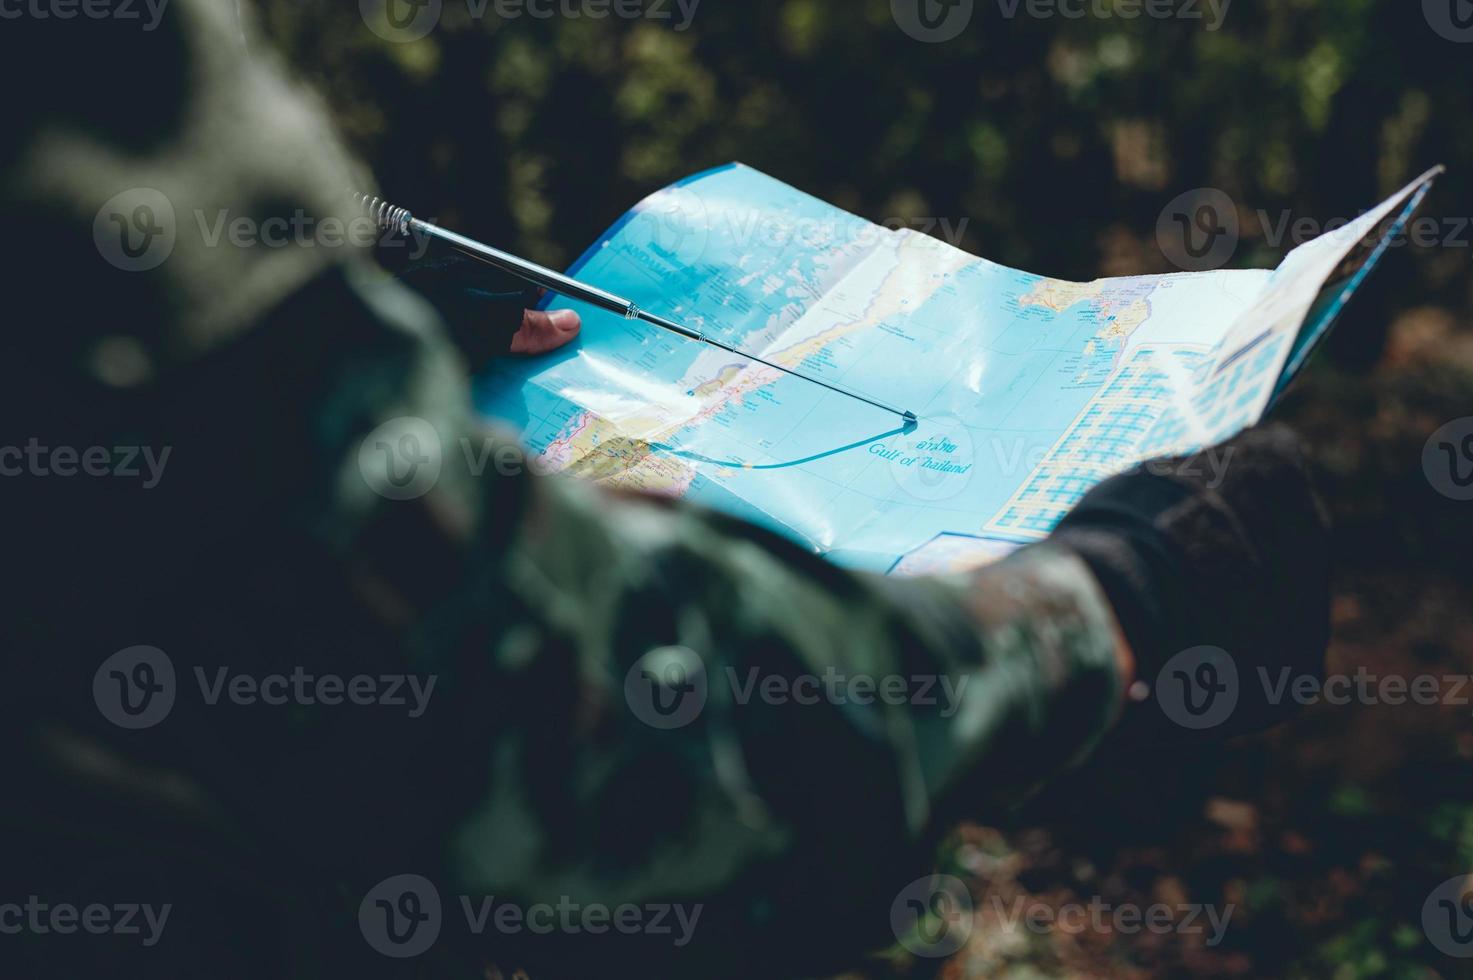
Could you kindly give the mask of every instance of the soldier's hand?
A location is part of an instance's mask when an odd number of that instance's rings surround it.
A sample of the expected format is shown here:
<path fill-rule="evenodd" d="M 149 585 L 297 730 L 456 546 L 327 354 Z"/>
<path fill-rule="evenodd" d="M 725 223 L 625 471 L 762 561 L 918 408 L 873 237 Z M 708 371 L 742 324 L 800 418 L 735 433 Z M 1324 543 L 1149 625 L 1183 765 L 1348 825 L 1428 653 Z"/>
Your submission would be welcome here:
<path fill-rule="evenodd" d="M 509 354 L 529 356 L 543 354 L 561 348 L 576 338 L 582 328 L 579 315 L 570 309 L 543 311 L 530 308 L 545 294 L 542 290 L 509 288 L 518 285 L 485 265 L 459 255 L 446 255 L 418 261 L 399 276 L 400 281 L 414 289 L 435 306 L 451 335 L 475 369 L 491 358 Z"/>
<path fill-rule="evenodd" d="M 1293 433 L 1281 425 L 1250 430 L 1227 442 L 1191 456 L 1157 459 L 1102 483 L 1088 494 L 1057 528 L 1054 539 L 1078 553 L 1092 569 L 1111 601 L 1136 661 L 1136 677 L 1154 687 L 1167 684 L 1184 687 L 1183 716 L 1158 719 L 1228 735 L 1264 727 L 1284 718 L 1294 706 L 1294 698 L 1270 696 L 1280 678 L 1321 674 L 1328 635 L 1329 575 L 1329 527 Z M 1173 716 L 1164 693 L 1145 711 Z"/>
<path fill-rule="evenodd" d="M 568 343 L 578 335 L 581 329 L 581 319 L 576 312 L 568 309 L 541 311 L 528 309 L 524 311 L 520 327 L 511 337 L 509 351 L 514 354 L 533 355 L 545 353 L 556 349 Z"/>

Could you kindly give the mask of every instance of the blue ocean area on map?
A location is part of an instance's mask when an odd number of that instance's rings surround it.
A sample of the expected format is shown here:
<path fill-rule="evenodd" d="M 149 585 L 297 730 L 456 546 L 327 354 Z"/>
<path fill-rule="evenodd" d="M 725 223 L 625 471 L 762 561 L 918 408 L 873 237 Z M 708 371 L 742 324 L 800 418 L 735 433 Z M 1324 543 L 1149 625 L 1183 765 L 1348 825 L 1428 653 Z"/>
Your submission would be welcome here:
<path fill-rule="evenodd" d="M 1312 309 L 1320 333 L 1384 250 L 1361 240 L 1409 216 L 1431 178 L 1412 185 L 1339 233 L 1300 246 L 1278 271 L 1235 270 L 1067 282 L 1006 268 L 917 231 L 876 226 L 746 166 L 730 165 L 672 185 L 638 204 L 591 247 L 569 272 L 580 279 L 777 365 L 916 414 L 917 423 L 747 358 L 579 303 L 556 298 L 584 317 L 580 340 L 550 357 L 500 360 L 477 380 L 477 409 L 517 430 L 544 469 L 623 488 L 677 497 L 763 524 L 842 564 L 900 575 L 965 571 L 1042 537 L 1091 485 L 1151 455 L 1205 446 L 1257 421 L 1281 386 L 1286 360 L 1311 342 L 1299 333 Z"/>

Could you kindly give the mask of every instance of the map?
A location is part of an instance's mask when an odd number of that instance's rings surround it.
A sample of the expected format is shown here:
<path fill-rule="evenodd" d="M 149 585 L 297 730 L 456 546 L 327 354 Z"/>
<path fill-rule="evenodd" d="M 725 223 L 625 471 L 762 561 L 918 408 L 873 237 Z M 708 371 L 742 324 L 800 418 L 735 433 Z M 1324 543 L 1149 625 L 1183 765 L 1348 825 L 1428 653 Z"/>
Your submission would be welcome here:
<path fill-rule="evenodd" d="M 744 165 L 732 164 L 685 180 L 643 200 L 593 245 L 569 274 L 767 361 L 916 415 L 916 422 L 729 352 L 562 297 L 550 301 L 579 310 L 585 326 L 578 341 L 548 357 L 500 361 L 476 381 L 477 408 L 518 431 L 543 468 L 615 487 L 677 497 L 765 525 L 840 564 L 901 576 L 966 571 L 1043 537 L 1092 485 L 1150 457 L 1207 447 L 1256 422 L 1323 333 L 1427 192 L 1431 173 L 1344 227 L 1297 247 L 1276 270 L 1234 270 L 1065 282 L 1000 266 L 917 231 L 876 226 Z"/>

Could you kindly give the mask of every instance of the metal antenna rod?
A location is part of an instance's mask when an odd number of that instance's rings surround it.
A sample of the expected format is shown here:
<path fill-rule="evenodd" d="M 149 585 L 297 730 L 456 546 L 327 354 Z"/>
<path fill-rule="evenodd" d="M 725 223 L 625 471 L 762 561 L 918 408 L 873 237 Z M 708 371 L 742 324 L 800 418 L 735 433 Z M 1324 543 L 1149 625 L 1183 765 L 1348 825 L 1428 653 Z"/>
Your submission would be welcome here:
<path fill-rule="evenodd" d="M 379 198 L 355 193 L 353 199 L 381 228 L 405 235 L 418 234 L 439 240 L 476 259 L 494 266 L 514 276 L 567 297 L 585 302 L 628 319 L 638 319 L 691 340 L 707 344 L 754 361 L 768 367 L 899 416 L 911 427 L 918 421 L 916 415 L 769 361 L 668 319 L 642 310 L 631 301 L 524 259 L 416 218 L 406 209 L 393 206 Z"/>

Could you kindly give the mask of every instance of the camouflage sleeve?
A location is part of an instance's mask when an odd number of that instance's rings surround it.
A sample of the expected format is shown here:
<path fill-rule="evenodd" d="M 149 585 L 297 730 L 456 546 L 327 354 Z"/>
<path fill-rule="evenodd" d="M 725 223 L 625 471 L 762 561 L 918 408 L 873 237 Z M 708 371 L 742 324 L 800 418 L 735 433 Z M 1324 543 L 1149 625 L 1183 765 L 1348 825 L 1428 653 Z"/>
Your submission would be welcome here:
<path fill-rule="evenodd" d="M 411 356 L 438 380 L 379 407 L 374 430 L 340 465 L 366 480 L 322 517 L 330 523 L 353 513 L 345 560 L 383 552 L 370 577 L 388 608 L 424 609 L 407 620 L 429 646 L 406 649 L 414 672 L 437 675 L 440 694 L 417 736 L 466 805 L 448 810 L 427 839 L 444 842 L 442 890 L 452 894 L 506 896 L 522 907 L 575 903 L 613 908 L 671 901 L 704 908 L 697 955 L 728 958 L 757 940 L 791 964 L 797 947 L 819 955 L 830 935 L 836 949 L 892 942 L 891 899 L 927 868 L 926 849 L 947 821 L 1017 795 L 1083 754 L 1107 727 L 1120 700 L 1111 615 L 1084 566 L 1069 553 L 1038 545 L 972 576 L 904 581 L 844 571 L 769 532 L 686 506 L 535 473 L 540 461 L 467 415 L 465 384 L 437 344 L 424 342 Z M 416 548 L 386 550 L 376 539 L 397 521 L 423 522 L 429 513 L 452 540 L 456 572 L 425 581 L 426 567 L 444 563 Z M 579 937 L 558 935 L 557 955 L 577 958 Z M 433 733 L 477 733 L 451 750 Z M 586 952 L 595 961 L 606 940 Z"/>
<path fill-rule="evenodd" d="M 668 956 L 709 969 L 780 955 L 787 967 L 892 940 L 891 899 L 926 867 L 925 849 L 946 820 L 1015 794 L 1089 750 L 1120 701 L 1111 612 L 1080 561 L 1042 544 L 972 576 L 904 582 L 844 571 L 767 532 L 692 508 L 538 474 L 538 461 L 474 417 L 463 359 L 420 300 L 366 269 L 356 250 L 217 239 L 211 229 L 301 214 L 331 215 L 331 188 L 352 179 L 328 129 L 288 85 L 232 56 L 219 3 L 176 0 L 150 43 L 152 75 L 131 104 L 98 111 L 93 90 L 75 93 L 86 111 L 23 120 L 28 143 L 5 160 L 5 203 L 23 210 L 79 279 L 62 295 L 43 294 L 35 251 L 8 243 L 23 315 L 56 328 L 8 335 L 7 354 L 34 369 L 4 394 L 7 414 L 53 445 L 149 447 L 167 461 L 150 487 L 106 480 L 26 483 L 18 509 L 34 516 L 11 540 L 31 574 L 6 597 L 17 638 L 10 664 L 31 683 L 14 716 L 66 725 L 144 770 L 170 773 L 167 791 L 237 835 L 337 883 L 351 910 L 372 912 L 379 883 L 412 872 L 438 890 L 446 935 L 473 946 L 537 942 L 540 930 L 473 929 L 481 896 L 518 907 L 701 908 L 688 936 L 646 928 L 621 936 L 652 962 Z M 168 718 L 142 727 L 106 710 L 100 654 L 144 644 L 166 656 L 173 679 Z M 236 677 L 367 679 L 398 694 L 355 710 L 297 693 L 278 708 L 236 699 Z M 609 949 L 609 931 L 558 929 L 551 955 L 586 968 Z M 107 36 L 88 57 L 120 58 Z M 400 892 L 384 908 L 416 912 Z"/>

